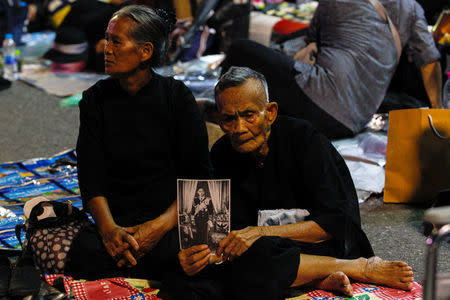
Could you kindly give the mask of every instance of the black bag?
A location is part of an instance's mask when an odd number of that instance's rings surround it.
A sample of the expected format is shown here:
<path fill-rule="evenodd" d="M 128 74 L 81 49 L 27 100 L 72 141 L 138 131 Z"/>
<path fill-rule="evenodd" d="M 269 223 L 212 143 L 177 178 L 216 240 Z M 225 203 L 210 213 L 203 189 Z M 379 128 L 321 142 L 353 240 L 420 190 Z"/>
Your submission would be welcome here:
<path fill-rule="evenodd" d="M 73 207 L 70 201 L 63 202 L 49 201 L 44 201 L 37 204 L 32 208 L 29 219 L 25 223 L 16 226 L 16 234 L 20 242 L 20 232 L 24 229 L 26 233 L 26 239 L 22 247 L 24 253 L 31 253 L 36 264 L 40 269 L 42 273 L 49 274 L 63 274 L 69 250 L 73 241 L 76 236 L 83 228 L 92 224 L 85 212 Z M 44 205 L 52 205 L 56 217 L 49 217 L 38 220 L 38 216 L 42 214 L 44 210 Z"/>

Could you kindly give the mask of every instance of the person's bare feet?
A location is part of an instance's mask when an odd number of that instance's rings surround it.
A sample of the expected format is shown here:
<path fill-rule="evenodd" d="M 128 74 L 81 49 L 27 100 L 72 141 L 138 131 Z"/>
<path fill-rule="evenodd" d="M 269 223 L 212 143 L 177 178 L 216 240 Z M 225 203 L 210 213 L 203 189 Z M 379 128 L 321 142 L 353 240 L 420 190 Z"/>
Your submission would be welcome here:
<path fill-rule="evenodd" d="M 318 289 L 330 291 L 345 295 L 346 296 L 353 297 L 353 289 L 350 283 L 350 281 L 346 274 L 342 272 L 338 271 L 326 277 L 325 279 L 321 280 L 314 284 L 314 287 Z"/>
<path fill-rule="evenodd" d="M 405 290 L 411 290 L 414 280 L 412 268 L 408 264 L 404 262 L 398 261 L 386 261 L 380 258 L 375 256 L 370 258 L 365 261 L 362 271 L 363 278 L 358 280 L 370 283 L 384 285 L 394 288 Z"/>

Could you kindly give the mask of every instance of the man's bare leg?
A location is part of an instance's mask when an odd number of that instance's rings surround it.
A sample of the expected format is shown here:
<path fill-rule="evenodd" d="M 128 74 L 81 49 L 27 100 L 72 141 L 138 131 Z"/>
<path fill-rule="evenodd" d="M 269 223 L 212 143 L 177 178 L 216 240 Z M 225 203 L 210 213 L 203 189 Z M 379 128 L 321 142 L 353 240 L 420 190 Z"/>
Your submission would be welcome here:
<path fill-rule="evenodd" d="M 339 271 L 332 274 L 328 276 L 324 279 L 313 282 L 313 287 L 317 289 L 331 291 L 339 293 L 349 297 L 353 297 L 353 289 L 349 279 L 344 273 Z"/>
<path fill-rule="evenodd" d="M 336 272 L 341 271 L 349 277 L 357 281 L 389 286 L 390 287 L 406 290 L 411 290 L 414 279 L 412 269 L 405 262 L 395 261 L 385 261 L 378 257 L 373 257 L 368 259 L 362 258 L 350 260 L 338 259 L 331 257 L 300 254 L 300 265 L 298 271 L 297 278 L 291 286 L 297 286 L 309 284 L 319 279 L 323 279 Z"/>

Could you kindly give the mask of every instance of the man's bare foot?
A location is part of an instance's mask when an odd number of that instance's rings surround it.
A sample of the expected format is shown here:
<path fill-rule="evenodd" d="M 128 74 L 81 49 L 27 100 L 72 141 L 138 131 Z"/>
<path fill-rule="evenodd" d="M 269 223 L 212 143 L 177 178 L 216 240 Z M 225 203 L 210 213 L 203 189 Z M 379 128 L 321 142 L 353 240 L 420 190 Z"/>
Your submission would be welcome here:
<path fill-rule="evenodd" d="M 338 271 L 330 275 L 314 284 L 314 288 L 335 292 L 351 297 L 353 296 L 353 289 L 350 283 L 350 281 L 346 274 L 342 272 Z"/>
<path fill-rule="evenodd" d="M 408 264 L 404 262 L 398 261 L 386 261 L 380 258 L 375 256 L 370 258 L 365 261 L 362 271 L 363 278 L 359 279 L 357 278 L 353 278 L 355 279 L 370 283 L 384 285 L 394 288 L 405 290 L 411 290 L 414 280 L 412 268 Z"/>

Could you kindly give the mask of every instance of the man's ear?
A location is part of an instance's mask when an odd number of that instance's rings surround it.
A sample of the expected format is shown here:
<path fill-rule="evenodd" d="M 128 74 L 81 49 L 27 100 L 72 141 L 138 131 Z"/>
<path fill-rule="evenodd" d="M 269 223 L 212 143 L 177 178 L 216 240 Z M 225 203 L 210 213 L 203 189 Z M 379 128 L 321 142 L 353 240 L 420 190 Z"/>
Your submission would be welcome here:
<path fill-rule="evenodd" d="M 153 44 L 151 42 L 147 42 L 142 45 L 141 46 L 140 52 L 141 54 L 141 61 L 144 62 L 149 61 L 153 54 L 154 48 Z"/>
<path fill-rule="evenodd" d="M 278 104 L 275 102 L 270 102 L 266 104 L 266 108 L 267 118 L 268 125 L 272 125 L 275 121 L 277 117 L 278 111 Z"/>

